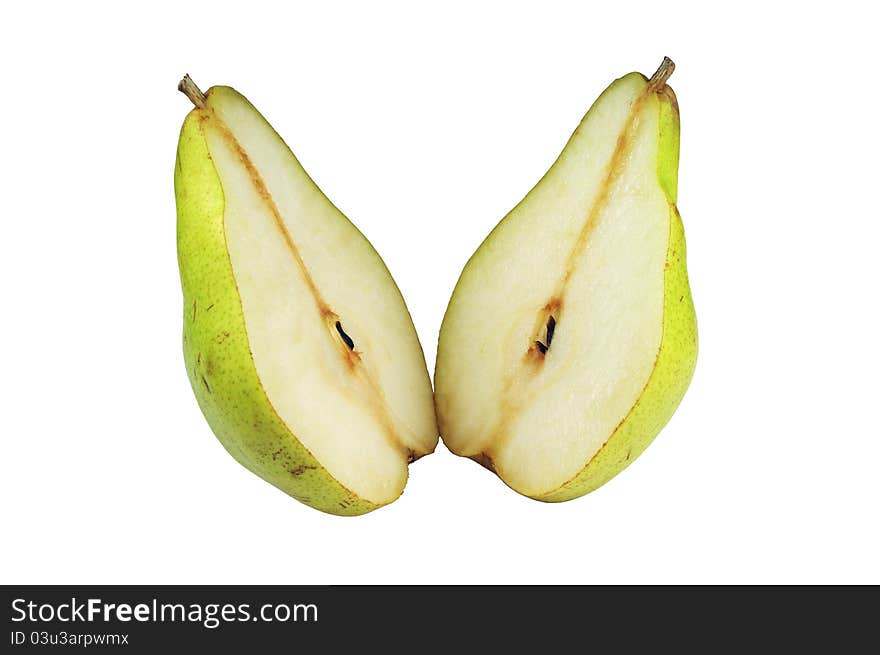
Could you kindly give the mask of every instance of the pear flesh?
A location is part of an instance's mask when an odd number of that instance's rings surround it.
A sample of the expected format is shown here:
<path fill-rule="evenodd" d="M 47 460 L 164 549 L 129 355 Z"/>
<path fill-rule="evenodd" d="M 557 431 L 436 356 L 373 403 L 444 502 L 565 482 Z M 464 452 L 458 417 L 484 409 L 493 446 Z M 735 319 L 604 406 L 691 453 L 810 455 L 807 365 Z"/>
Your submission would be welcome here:
<path fill-rule="evenodd" d="M 229 87 L 214 87 L 203 95 L 186 77 L 181 87 L 198 106 L 187 116 L 181 133 L 175 177 L 178 212 L 178 251 L 184 295 L 184 351 L 192 385 L 207 420 L 226 449 L 247 468 L 305 503 L 334 514 L 360 514 L 393 501 L 404 490 L 409 462 L 433 450 L 438 440 L 431 388 L 421 347 L 403 299 L 388 270 L 368 241 L 322 193 L 272 127 L 245 98 Z"/>
<path fill-rule="evenodd" d="M 435 375 L 436 404 L 443 442 L 456 454 L 472 458 L 496 472 L 506 484 L 524 495 L 547 501 L 569 500 L 595 489 L 628 465 L 649 443 L 674 412 L 690 380 L 696 360 L 696 322 L 687 280 L 683 232 L 677 210 L 678 110 L 674 94 L 665 83 L 674 66 L 667 60 L 651 81 L 636 72 L 614 82 L 593 105 L 548 173 L 491 233 L 466 265 L 451 299 L 441 329 Z"/>

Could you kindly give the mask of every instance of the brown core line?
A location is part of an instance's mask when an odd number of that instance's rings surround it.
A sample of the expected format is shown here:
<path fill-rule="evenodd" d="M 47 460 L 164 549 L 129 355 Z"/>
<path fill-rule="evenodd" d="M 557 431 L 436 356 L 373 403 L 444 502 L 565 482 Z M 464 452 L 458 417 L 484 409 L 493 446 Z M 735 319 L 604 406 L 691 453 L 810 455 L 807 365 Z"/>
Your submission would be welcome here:
<path fill-rule="evenodd" d="M 591 234 L 595 227 L 599 215 L 608 203 L 611 189 L 622 172 L 625 159 L 633 144 L 636 119 L 644 103 L 652 94 L 664 92 L 666 79 L 671 75 L 674 64 L 667 58 L 649 82 L 645 89 L 633 103 L 627 120 L 618 138 L 599 190 L 585 218 L 577 239 L 566 261 L 563 274 L 550 300 L 538 311 L 535 329 L 527 345 L 523 361 L 524 365 L 541 366 L 550 354 L 552 340 L 561 327 L 565 292 L 577 262 L 581 257 Z M 500 404 L 503 417 L 496 426 L 482 453 L 471 457 L 479 462 L 481 457 L 492 458 L 509 438 L 508 427 L 512 422 L 519 405 L 512 397 L 515 393 L 512 375 L 502 387 Z"/>
<path fill-rule="evenodd" d="M 258 170 L 231 130 L 210 106 L 198 108 L 212 115 L 214 123 L 225 140 L 234 150 L 248 173 L 254 187 L 273 217 L 313 296 L 317 310 L 339 345 L 349 370 L 360 377 L 374 397 L 374 401 L 366 404 L 378 408 L 375 415 L 385 429 L 386 436 L 394 447 L 408 456 L 409 448 L 404 445 L 397 433 L 390 409 L 381 387 L 369 372 L 363 367 L 360 354 L 354 347 L 354 341 L 343 329 L 341 319 L 332 311 L 319 292 L 285 223 L 276 204 Z"/>
<path fill-rule="evenodd" d="M 290 233 L 286 226 L 278 208 L 267 188 L 264 181 L 248 155 L 226 124 L 212 111 L 215 124 L 226 141 L 235 151 L 239 159 L 246 169 L 255 189 L 262 199 L 272 215 L 274 220 L 298 266 L 311 292 L 320 315 L 325 316 L 333 314 L 317 288 Z"/>
<path fill-rule="evenodd" d="M 624 161 L 632 146 L 634 140 L 633 130 L 636 119 L 644 103 L 650 95 L 664 93 L 666 81 L 674 69 L 674 64 L 669 58 L 665 58 L 659 69 L 649 81 L 644 91 L 632 104 L 628 118 L 618 138 L 599 191 L 585 217 L 582 227 L 566 262 L 563 275 L 556 287 L 556 291 L 546 305 L 538 312 L 538 328 L 529 345 L 526 355 L 526 361 L 543 362 L 549 349 L 552 336 L 543 341 L 539 335 L 549 317 L 554 319 L 554 331 L 559 319 L 559 313 L 568 283 L 578 261 L 581 257 L 591 234 L 595 228 L 598 216 L 607 205 L 613 185 L 622 172 Z"/>

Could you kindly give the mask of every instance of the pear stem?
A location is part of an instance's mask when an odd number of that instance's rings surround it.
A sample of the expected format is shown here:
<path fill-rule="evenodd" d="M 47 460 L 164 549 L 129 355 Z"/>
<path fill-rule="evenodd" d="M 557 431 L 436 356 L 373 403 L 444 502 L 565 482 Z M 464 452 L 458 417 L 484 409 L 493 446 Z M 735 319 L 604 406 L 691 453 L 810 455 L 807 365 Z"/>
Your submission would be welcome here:
<path fill-rule="evenodd" d="M 650 79 L 648 85 L 649 90 L 657 92 L 663 89 L 667 81 L 674 71 L 675 65 L 673 61 L 668 57 L 664 57 L 664 58 L 658 69 Z"/>
<path fill-rule="evenodd" d="M 187 73 L 178 85 L 178 90 L 185 94 L 193 103 L 198 109 L 205 109 L 207 100 L 206 97 L 190 77 Z"/>

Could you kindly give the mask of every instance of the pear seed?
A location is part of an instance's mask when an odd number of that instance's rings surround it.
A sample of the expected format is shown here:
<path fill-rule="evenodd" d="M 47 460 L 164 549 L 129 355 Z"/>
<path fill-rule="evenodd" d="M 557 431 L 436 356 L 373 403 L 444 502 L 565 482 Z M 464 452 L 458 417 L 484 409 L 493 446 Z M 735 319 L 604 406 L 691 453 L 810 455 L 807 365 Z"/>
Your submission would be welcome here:
<path fill-rule="evenodd" d="M 550 315 L 547 325 L 546 342 L 548 347 L 551 345 L 553 337 L 555 331 L 556 321 L 554 317 Z"/>
<path fill-rule="evenodd" d="M 336 321 L 335 326 L 337 331 L 349 350 L 354 350 L 354 343 L 350 336 L 346 334 L 341 325 L 341 321 Z"/>

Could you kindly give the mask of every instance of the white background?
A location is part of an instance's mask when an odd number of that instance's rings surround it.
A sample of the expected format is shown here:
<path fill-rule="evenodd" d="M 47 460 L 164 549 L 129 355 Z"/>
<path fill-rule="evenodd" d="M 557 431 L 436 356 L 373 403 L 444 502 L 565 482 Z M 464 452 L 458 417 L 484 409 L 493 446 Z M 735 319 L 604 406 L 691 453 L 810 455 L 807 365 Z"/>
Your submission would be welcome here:
<path fill-rule="evenodd" d="M 214 1 L 200 4 L 20 3 L 0 15 L 2 224 L 0 271 L 2 275 L 2 413 L 0 582 L 7 583 L 687 583 L 880 582 L 878 379 L 878 172 L 878 48 L 869 3 L 680 3 L 672 2 L 437 4 L 271 3 Z M 407 300 L 432 371 L 441 316 L 461 268 L 485 235 L 545 172 L 592 101 L 613 79 L 633 70 L 651 74 L 665 54 L 679 65 L 671 81 L 683 113 L 679 202 L 689 245 L 689 269 L 699 321 L 701 352 L 691 388 L 672 421 L 638 462 L 600 490 L 579 500 L 550 506 L 520 497 L 475 463 L 452 456 L 444 447 L 415 464 L 402 499 L 361 519 L 331 517 L 301 505 L 249 473 L 225 453 L 200 415 L 183 368 L 172 177 L 178 129 L 191 103 L 174 89 L 185 71 L 201 85 L 230 84 L 245 94 L 269 119 L 331 199 L 361 228 L 384 258 Z"/>

